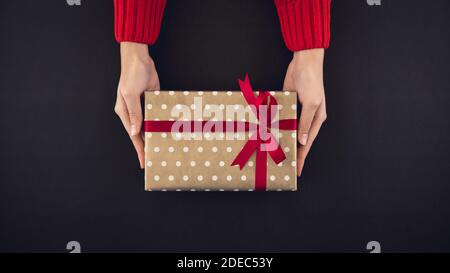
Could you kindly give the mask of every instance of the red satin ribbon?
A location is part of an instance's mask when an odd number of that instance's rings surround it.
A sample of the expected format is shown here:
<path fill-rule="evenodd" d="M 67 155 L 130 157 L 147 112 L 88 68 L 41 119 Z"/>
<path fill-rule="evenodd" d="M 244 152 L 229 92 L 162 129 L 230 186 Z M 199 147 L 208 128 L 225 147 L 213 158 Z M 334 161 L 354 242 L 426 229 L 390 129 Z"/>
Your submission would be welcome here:
<path fill-rule="evenodd" d="M 252 131 L 254 133 L 246 143 L 234 160 L 230 166 L 238 165 L 241 171 L 254 152 L 256 152 L 255 175 L 255 190 L 266 190 L 267 179 L 267 153 L 277 165 L 287 159 L 281 147 L 269 129 L 276 123 L 273 120 L 276 113 L 271 111 L 271 106 L 277 106 L 278 104 L 275 98 L 266 91 L 259 91 L 259 94 L 256 98 L 250 83 L 248 76 L 247 74 L 245 80 L 239 80 L 241 91 L 249 106 L 255 106 L 251 108 L 259 121 L 258 125 L 247 122 L 231 121 L 172 121 L 164 120 L 160 121 L 152 120 L 148 120 L 144 122 L 144 132 L 172 132 L 172 127 L 175 123 L 182 124 L 181 128 L 183 132 L 202 132 L 206 126 L 208 132 L 247 132 Z M 296 130 L 297 126 L 297 119 L 285 119 L 276 121 L 279 129 L 284 130 Z M 267 106 L 267 112 L 261 112 L 260 106 Z M 266 140 L 261 135 L 261 131 L 265 132 Z M 267 149 L 266 145 L 274 145 L 271 149 Z M 262 124 L 260 118 L 265 119 Z"/>
<path fill-rule="evenodd" d="M 233 166 L 238 164 L 241 170 L 254 152 L 256 152 L 255 177 L 255 190 L 266 190 L 267 178 L 267 153 L 277 165 L 278 164 L 287 159 L 281 147 L 274 137 L 270 130 L 271 125 L 276 113 L 271 112 L 272 106 L 277 106 L 278 104 L 275 98 L 266 91 L 259 91 L 258 97 L 255 97 L 254 93 L 247 75 L 244 81 L 239 80 L 239 84 L 243 95 L 249 105 L 253 105 L 252 109 L 256 109 L 255 114 L 261 123 L 261 117 L 266 119 L 265 123 L 268 128 L 263 128 L 270 137 L 265 140 L 260 137 L 261 130 L 258 129 L 256 139 L 250 138 L 244 146 L 231 165 Z M 296 130 L 297 124 L 295 119 L 278 120 L 278 128 L 282 130 Z M 262 105 L 268 105 L 266 114 L 260 112 Z M 270 145 L 276 145 L 271 149 L 262 149 L 270 143 Z"/>

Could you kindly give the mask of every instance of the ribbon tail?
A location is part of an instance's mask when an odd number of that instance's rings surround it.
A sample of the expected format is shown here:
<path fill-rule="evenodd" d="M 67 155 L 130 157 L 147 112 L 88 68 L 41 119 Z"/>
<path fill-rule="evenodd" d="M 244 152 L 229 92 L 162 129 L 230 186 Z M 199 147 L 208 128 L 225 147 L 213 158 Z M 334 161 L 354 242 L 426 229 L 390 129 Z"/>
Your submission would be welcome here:
<path fill-rule="evenodd" d="M 270 151 L 268 152 L 273 161 L 277 164 L 278 164 L 285 160 L 286 158 L 286 156 L 283 151 L 280 145 L 278 145 L 277 149 L 272 151 Z"/>
<path fill-rule="evenodd" d="M 267 152 L 258 149 L 256 153 L 255 175 L 255 191 L 264 191 L 266 190 L 267 178 Z"/>
<path fill-rule="evenodd" d="M 246 163 L 254 152 L 256 150 L 257 150 L 260 144 L 260 141 L 256 140 L 249 140 L 244 146 L 234 160 L 231 165 L 232 166 L 239 165 L 240 169 L 241 170 L 242 170 Z"/>
<path fill-rule="evenodd" d="M 286 156 L 283 150 L 279 144 L 276 140 L 274 136 L 272 134 L 270 141 L 270 143 L 265 143 L 265 149 L 269 154 L 273 161 L 277 164 L 278 164 L 286 159 Z"/>

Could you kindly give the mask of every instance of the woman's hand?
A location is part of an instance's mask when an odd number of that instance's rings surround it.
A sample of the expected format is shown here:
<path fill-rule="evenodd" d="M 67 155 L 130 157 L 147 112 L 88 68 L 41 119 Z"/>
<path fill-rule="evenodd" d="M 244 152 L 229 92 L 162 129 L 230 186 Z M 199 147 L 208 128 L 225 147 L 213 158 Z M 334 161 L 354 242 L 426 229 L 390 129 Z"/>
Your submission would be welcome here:
<path fill-rule="evenodd" d="M 297 51 L 288 67 L 284 83 L 283 90 L 293 90 L 297 91 L 298 97 L 302 107 L 298 131 L 298 141 L 297 160 L 298 176 L 300 176 L 308 153 L 319 131 L 322 124 L 325 120 L 327 115 L 326 112 L 325 97 L 323 79 L 323 69 L 324 49 L 311 49 L 309 50 Z"/>
<path fill-rule="evenodd" d="M 160 87 L 158 75 L 153 61 L 148 52 L 148 45 L 130 42 L 121 42 L 120 46 L 121 60 L 121 73 L 117 91 L 117 97 L 114 110 L 121 120 L 136 150 L 141 168 L 144 168 L 144 142 L 140 134 L 142 121 L 141 97 L 144 91 L 149 90 L 159 90 Z"/>

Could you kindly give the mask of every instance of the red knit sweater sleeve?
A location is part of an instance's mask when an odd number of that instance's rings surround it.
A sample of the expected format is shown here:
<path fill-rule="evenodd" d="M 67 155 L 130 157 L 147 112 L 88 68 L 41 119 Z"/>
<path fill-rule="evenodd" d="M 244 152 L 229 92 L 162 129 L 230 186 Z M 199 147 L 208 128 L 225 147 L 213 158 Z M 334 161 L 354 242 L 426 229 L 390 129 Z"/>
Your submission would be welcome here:
<path fill-rule="evenodd" d="M 166 4 L 166 0 L 114 0 L 114 31 L 117 42 L 128 41 L 149 44 L 154 44 L 159 36 L 164 9 Z"/>
<path fill-rule="evenodd" d="M 331 0 L 274 0 L 279 17 L 282 33 L 285 43 L 289 50 L 296 51 L 313 48 L 328 48 L 330 39 L 330 12 Z M 115 21 L 114 30 L 117 42 L 128 41 L 150 44 L 154 44 L 159 36 L 166 0 L 114 0 Z"/>
<path fill-rule="evenodd" d="M 328 48 L 330 40 L 330 12 L 331 0 L 274 0 L 280 22 L 282 34 L 286 45 L 289 50 L 294 51 L 315 48 Z"/>

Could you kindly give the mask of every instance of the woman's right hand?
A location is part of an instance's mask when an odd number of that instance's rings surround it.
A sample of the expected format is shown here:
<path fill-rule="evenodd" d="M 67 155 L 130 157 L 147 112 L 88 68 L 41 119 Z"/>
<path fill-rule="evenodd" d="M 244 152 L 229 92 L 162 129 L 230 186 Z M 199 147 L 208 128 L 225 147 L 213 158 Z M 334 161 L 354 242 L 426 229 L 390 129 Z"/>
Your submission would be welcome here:
<path fill-rule="evenodd" d="M 159 78 L 153 61 L 149 54 L 147 45 L 133 42 L 120 42 L 121 66 L 121 71 L 120 78 L 117 90 L 117 97 L 114 110 L 121 120 L 125 129 L 129 135 L 137 154 L 141 168 L 145 167 L 144 152 L 144 142 L 140 134 L 143 118 L 141 106 L 141 97 L 144 91 L 149 90 L 160 90 Z"/>

